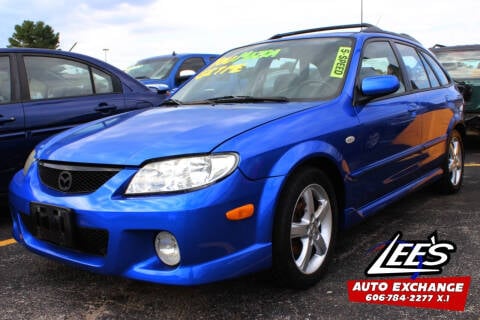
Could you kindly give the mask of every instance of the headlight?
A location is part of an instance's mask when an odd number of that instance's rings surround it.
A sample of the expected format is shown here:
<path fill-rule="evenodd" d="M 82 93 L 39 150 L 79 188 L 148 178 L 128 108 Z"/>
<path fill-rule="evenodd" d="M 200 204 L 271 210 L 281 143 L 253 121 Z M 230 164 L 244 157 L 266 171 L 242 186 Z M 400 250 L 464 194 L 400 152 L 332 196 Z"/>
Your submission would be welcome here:
<path fill-rule="evenodd" d="M 32 150 L 27 159 L 24 165 L 23 172 L 24 175 L 27 175 L 28 171 L 33 163 L 34 163 L 36 159 L 35 158 L 35 150 Z"/>
<path fill-rule="evenodd" d="M 127 195 L 132 195 L 184 191 L 206 186 L 227 176 L 235 169 L 238 163 L 238 155 L 231 153 L 227 154 L 219 154 L 200 156 L 184 157 L 149 163 L 142 167 L 135 175 L 129 185 L 125 193 Z"/>

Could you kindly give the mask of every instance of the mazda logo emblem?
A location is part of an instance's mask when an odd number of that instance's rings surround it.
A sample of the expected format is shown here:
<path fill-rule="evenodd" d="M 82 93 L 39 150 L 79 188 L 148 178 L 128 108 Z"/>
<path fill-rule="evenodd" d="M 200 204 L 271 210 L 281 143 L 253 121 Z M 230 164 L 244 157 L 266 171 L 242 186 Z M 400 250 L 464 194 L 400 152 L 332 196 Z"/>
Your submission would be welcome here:
<path fill-rule="evenodd" d="M 66 171 L 63 171 L 59 174 L 58 179 L 58 188 L 62 191 L 66 192 L 70 190 L 71 189 L 73 180 L 72 175 L 70 172 Z"/>

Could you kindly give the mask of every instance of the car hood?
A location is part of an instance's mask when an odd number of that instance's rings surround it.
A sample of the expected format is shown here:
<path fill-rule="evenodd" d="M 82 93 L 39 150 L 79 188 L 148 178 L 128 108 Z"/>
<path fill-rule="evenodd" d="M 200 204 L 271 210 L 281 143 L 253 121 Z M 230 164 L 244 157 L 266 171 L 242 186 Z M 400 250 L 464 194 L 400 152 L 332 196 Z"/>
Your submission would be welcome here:
<path fill-rule="evenodd" d="M 164 107 L 149 109 L 141 112 L 127 113 L 86 124 L 67 131 L 52 138 L 37 147 L 37 158 L 43 160 L 82 163 L 119 165 L 139 165 L 151 159 L 190 154 L 209 153 L 223 142 L 244 132 L 268 122 L 305 109 L 313 105 L 306 103 L 275 103 L 277 104 L 232 105 Z"/>

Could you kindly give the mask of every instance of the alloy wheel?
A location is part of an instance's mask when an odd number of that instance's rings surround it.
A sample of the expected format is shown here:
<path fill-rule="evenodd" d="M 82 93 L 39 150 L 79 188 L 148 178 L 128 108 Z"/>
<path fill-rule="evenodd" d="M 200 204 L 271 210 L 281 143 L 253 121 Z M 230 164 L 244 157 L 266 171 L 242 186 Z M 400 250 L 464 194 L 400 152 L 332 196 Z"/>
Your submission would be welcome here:
<path fill-rule="evenodd" d="M 318 270 L 322 265 L 325 259 L 331 242 L 333 223 L 332 212 L 327 193 L 323 187 L 317 184 L 313 184 L 306 187 L 302 192 L 297 200 L 292 217 L 290 237 L 292 255 L 298 269 L 305 274 L 311 274 Z"/>

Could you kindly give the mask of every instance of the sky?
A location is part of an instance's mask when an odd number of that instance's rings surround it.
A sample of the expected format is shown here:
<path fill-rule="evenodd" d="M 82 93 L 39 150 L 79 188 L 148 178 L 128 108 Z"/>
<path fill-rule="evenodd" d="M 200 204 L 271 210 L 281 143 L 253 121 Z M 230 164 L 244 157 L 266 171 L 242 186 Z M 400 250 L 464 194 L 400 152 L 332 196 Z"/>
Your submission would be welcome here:
<path fill-rule="evenodd" d="M 132 65 L 140 59 L 158 55 L 187 52 L 222 53 L 230 49 L 266 39 L 275 34 L 289 31 L 335 25 L 358 23 L 362 21 L 376 25 L 382 29 L 411 35 L 428 48 L 436 44 L 450 45 L 480 44 L 480 0 L 280 0 L 169 0 L 132 0 L 128 1 L 114 0 L 79 0 L 75 1 L 45 0 L 38 1 L 12 0 L 0 0 L 0 48 L 9 45 L 8 39 L 14 32 L 14 27 L 25 20 L 42 21 L 60 34 L 60 49 L 86 54 L 106 61 L 122 69 Z"/>

